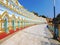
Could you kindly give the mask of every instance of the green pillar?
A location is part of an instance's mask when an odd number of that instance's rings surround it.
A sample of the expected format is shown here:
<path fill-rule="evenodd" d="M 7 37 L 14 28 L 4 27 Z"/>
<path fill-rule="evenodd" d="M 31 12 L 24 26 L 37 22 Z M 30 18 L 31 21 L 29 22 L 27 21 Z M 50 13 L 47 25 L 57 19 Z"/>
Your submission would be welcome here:
<path fill-rule="evenodd" d="M 20 28 L 20 21 L 18 21 L 18 28 Z"/>
<path fill-rule="evenodd" d="M 5 19 L 4 24 L 4 28 L 6 33 L 9 33 L 8 26 L 8 21 L 9 20 Z"/>
<path fill-rule="evenodd" d="M 23 29 L 23 21 L 21 21 L 21 26 Z"/>
<path fill-rule="evenodd" d="M 24 25 L 25 28 L 25 22 L 23 23 Z"/>
<path fill-rule="evenodd" d="M 23 23 L 23 29 L 24 27 L 24 21 Z"/>
<path fill-rule="evenodd" d="M 16 21 L 12 20 L 12 25 L 15 32 L 16 29 L 15 22 Z"/>

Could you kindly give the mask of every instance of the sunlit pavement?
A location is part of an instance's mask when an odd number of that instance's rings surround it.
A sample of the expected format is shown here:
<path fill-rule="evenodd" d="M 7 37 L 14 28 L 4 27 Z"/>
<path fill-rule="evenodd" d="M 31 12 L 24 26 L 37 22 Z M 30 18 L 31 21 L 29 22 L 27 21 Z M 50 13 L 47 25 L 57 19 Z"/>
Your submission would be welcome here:
<path fill-rule="evenodd" d="M 47 25 L 48 24 L 39 24 L 41 25 L 37 25 L 29 27 L 25 29 L 23 29 L 23 30 L 18 32 L 8 39 L 2 42 L 0 45 L 60 45 L 58 41 L 51 39 L 53 37 L 50 31 L 48 30 Z"/>

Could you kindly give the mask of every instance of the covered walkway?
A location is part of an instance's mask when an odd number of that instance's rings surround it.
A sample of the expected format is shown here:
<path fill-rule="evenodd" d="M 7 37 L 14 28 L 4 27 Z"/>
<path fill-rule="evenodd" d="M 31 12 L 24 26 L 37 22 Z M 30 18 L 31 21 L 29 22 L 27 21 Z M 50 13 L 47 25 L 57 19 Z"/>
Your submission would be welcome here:
<path fill-rule="evenodd" d="M 49 30 L 48 31 L 47 24 L 41 24 L 39 25 L 32 26 L 22 30 L 23 31 L 16 32 L 18 33 L 12 34 L 14 35 L 10 37 L 1 43 L 0 44 L 1 45 L 60 45 L 58 41 L 51 39 L 53 36 Z"/>

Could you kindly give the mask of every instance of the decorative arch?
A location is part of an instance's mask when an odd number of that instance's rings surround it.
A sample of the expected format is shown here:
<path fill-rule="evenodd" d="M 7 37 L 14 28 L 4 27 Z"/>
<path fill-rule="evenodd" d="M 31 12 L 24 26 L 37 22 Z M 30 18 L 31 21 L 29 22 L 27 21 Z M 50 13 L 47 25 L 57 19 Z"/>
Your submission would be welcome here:
<path fill-rule="evenodd" d="M 7 12 L 5 11 L 1 16 L 1 22 L 2 26 L 1 26 L 3 31 L 6 31 L 4 32 L 9 33 L 9 28 L 8 30 L 9 24 L 9 16 Z"/>
<path fill-rule="evenodd" d="M 1 18 L 1 14 L 0 16 L 0 34 L 2 31 L 2 27 Z"/>

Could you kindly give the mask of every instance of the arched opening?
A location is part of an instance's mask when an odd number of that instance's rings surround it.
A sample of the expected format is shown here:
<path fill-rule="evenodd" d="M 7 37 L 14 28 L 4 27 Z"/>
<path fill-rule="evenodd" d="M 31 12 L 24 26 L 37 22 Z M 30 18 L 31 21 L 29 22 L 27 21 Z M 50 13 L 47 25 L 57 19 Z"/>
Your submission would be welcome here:
<path fill-rule="evenodd" d="M 4 20 L 4 29 L 6 33 L 9 33 L 8 26 L 8 19 L 6 17 Z"/>
<path fill-rule="evenodd" d="M 14 31 L 16 31 L 15 20 L 12 20 L 12 26 Z"/>

